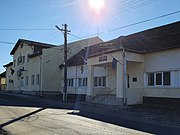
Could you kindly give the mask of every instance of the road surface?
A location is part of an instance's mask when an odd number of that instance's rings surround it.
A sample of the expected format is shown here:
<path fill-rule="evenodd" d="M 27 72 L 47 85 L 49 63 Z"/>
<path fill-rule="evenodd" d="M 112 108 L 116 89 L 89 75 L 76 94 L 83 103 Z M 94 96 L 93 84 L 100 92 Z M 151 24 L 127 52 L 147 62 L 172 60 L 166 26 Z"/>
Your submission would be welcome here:
<path fill-rule="evenodd" d="M 125 135 L 123 134 L 129 135 L 133 134 L 134 135 L 143 135 L 150 134 L 156 131 L 160 131 L 164 128 L 154 127 L 158 130 L 152 130 L 153 132 L 145 131 L 143 129 L 129 128 L 128 127 L 123 125 L 133 125 L 132 121 L 122 119 L 122 125 L 121 123 L 121 119 L 117 119 L 112 117 L 109 117 L 102 115 L 94 113 L 91 118 L 92 110 L 89 112 L 73 109 L 78 105 L 70 104 L 67 105 L 50 102 L 36 98 L 26 97 L 21 97 L 14 95 L 4 94 L 0 93 L 0 124 L 3 129 L 15 135 L 56 135 Z M 141 125 L 148 126 L 144 129 L 151 125 L 144 125 L 142 122 Z M 140 122 L 134 122 L 135 125 Z M 113 124 L 113 120 L 114 122 L 116 124 Z M 162 131 L 158 133 L 163 133 Z M 110 119 L 110 122 L 107 120 Z M 153 129 L 155 128 L 152 126 Z"/>

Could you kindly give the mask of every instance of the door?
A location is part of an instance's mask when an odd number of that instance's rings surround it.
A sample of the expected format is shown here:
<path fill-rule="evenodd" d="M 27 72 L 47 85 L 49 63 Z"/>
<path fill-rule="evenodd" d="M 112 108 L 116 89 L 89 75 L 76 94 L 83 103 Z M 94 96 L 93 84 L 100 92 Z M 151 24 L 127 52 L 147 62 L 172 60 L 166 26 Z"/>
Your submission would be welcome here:
<path fill-rule="evenodd" d="M 130 88 L 130 78 L 128 74 L 127 74 L 126 78 L 127 77 L 126 81 L 127 79 L 127 86 L 125 87 Z"/>

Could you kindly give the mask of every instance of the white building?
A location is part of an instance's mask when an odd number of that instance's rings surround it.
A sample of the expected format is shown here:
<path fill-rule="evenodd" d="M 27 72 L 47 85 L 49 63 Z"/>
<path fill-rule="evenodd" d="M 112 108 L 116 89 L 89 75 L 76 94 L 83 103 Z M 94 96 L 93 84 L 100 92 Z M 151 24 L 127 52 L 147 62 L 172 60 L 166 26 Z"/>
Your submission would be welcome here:
<path fill-rule="evenodd" d="M 67 69 L 67 93 L 69 97 L 73 97 L 78 99 L 76 100 L 85 100 L 87 92 L 88 78 L 88 74 L 87 57 L 87 48 L 89 47 L 86 47 L 80 51 L 75 55 L 69 59 L 68 58 L 67 64 L 68 68 Z M 96 69 L 95 67 L 95 72 L 94 76 L 105 76 L 105 69 L 102 67 L 97 67 Z M 61 64 L 60 67 L 61 69 L 63 66 L 63 64 Z"/>
<path fill-rule="evenodd" d="M 144 102 L 147 103 L 151 102 L 152 103 L 172 104 L 175 102 L 180 101 L 180 61 L 179 63 L 180 55 L 180 22 L 176 22 L 171 24 L 136 33 L 126 36 L 122 36 L 116 39 L 106 42 L 100 43 L 90 46 L 79 52 L 74 56 L 68 60 L 68 94 L 86 95 L 86 100 L 88 101 L 107 104 L 121 105 L 126 104 L 140 104 Z"/>
<path fill-rule="evenodd" d="M 64 70 L 59 69 L 59 65 L 63 63 L 64 59 L 64 46 L 62 45 L 60 46 L 51 48 L 43 50 L 42 57 L 42 61 L 43 65 L 42 70 L 43 74 L 42 75 L 42 93 L 45 94 L 61 94 L 63 91 L 63 84 L 64 86 L 63 80 Z M 68 55 L 67 53 L 68 59 L 75 55 L 82 49 L 87 46 L 93 45 L 94 44 L 104 42 L 98 37 L 93 37 L 91 38 L 85 39 L 70 43 L 69 42 L 67 46 L 68 48 Z"/>
<path fill-rule="evenodd" d="M 138 104 L 144 102 L 161 102 L 165 105 L 167 100 L 170 105 L 174 101 L 180 101 L 180 61 L 179 63 L 180 55 L 180 22 L 176 22 L 171 24 L 155 28 L 137 33 L 131 35 L 119 37 L 119 38 L 106 42 L 94 45 L 89 47 L 87 52 L 88 56 L 87 62 L 88 70 L 87 101 L 93 101 L 96 97 L 100 97 L 95 101 L 109 104 L 121 104 L 125 103 L 130 104 Z M 97 77 L 97 71 L 94 70 L 98 67 L 103 67 L 105 70 L 105 74 Z M 102 74 L 104 71 L 99 70 Z M 114 59 L 113 65 L 111 64 Z"/>
<path fill-rule="evenodd" d="M 59 46 L 51 45 L 49 44 L 32 41 L 21 39 L 19 39 L 17 43 L 15 45 L 10 54 L 13 56 L 13 62 L 6 65 L 5 65 L 7 73 L 6 78 L 8 81 L 7 85 L 6 90 L 21 93 L 32 94 L 36 94 L 40 95 L 45 94 L 60 94 L 62 90 L 62 70 L 59 69 L 59 66 L 63 61 L 64 56 L 63 45 Z M 100 38 L 96 37 L 92 37 L 94 38 L 90 38 L 78 41 L 71 43 L 68 44 L 68 58 L 72 57 L 74 55 L 80 50 L 84 47 L 90 45 L 97 43 L 103 42 Z"/>
<path fill-rule="evenodd" d="M 7 73 L 6 78 L 10 81 L 6 81 L 8 82 L 6 89 L 11 91 L 21 93 L 38 94 L 40 90 L 41 84 L 41 65 L 42 58 L 41 57 L 43 48 L 44 49 L 46 49 L 52 47 L 56 47 L 53 45 L 42 43 L 21 39 L 19 39 L 10 53 L 13 57 L 13 63 L 12 63 L 5 65 Z"/>

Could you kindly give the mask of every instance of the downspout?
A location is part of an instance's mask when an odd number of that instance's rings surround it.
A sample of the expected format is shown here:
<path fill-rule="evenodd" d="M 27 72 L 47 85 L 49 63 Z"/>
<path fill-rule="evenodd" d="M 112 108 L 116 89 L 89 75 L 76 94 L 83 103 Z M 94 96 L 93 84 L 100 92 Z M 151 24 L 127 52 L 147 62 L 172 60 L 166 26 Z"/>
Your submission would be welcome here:
<path fill-rule="evenodd" d="M 39 72 L 40 70 L 39 77 L 39 96 L 42 96 L 41 90 L 42 88 L 42 58 L 43 57 L 39 56 L 40 60 L 40 67 Z"/>
<path fill-rule="evenodd" d="M 76 67 L 76 71 L 75 84 L 75 93 L 76 95 L 77 87 L 77 65 Z"/>
<path fill-rule="evenodd" d="M 126 63 L 127 65 L 125 57 L 125 51 L 123 45 L 122 47 L 123 55 L 122 53 L 123 59 L 123 98 L 124 106 L 127 106 L 127 97 L 126 84 L 126 71 L 127 73 L 126 69 L 126 65 L 127 67 Z"/>

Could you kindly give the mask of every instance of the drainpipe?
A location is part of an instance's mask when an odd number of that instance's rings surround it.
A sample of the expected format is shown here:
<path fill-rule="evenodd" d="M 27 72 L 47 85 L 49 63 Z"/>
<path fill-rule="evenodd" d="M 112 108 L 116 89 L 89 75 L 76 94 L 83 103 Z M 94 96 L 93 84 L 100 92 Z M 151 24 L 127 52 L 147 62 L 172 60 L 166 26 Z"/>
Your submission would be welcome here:
<path fill-rule="evenodd" d="M 127 106 L 127 97 L 126 84 L 126 63 L 127 65 L 125 57 L 125 51 L 123 46 L 122 45 L 122 49 L 123 55 L 122 53 L 123 59 L 123 98 L 124 106 Z"/>
<path fill-rule="evenodd" d="M 39 78 L 39 96 L 42 96 L 41 90 L 42 88 L 42 58 L 43 57 L 39 56 L 40 60 L 40 67 L 39 71 L 40 69 Z"/>
<path fill-rule="evenodd" d="M 76 73 L 75 77 L 76 75 L 75 80 L 75 95 L 77 91 L 77 65 L 76 67 Z"/>

